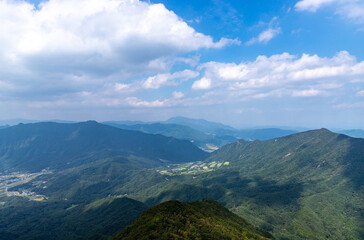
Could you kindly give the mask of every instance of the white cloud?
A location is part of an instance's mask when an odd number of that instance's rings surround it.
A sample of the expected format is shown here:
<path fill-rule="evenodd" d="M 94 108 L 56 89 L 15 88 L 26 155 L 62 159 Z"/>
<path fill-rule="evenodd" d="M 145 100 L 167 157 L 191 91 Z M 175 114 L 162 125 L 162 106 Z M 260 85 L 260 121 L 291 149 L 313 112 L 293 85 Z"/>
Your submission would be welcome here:
<path fill-rule="evenodd" d="M 129 88 L 129 85 L 127 84 L 119 83 L 115 83 L 115 90 L 120 91 L 122 91 Z"/>
<path fill-rule="evenodd" d="M 129 98 L 125 95 L 129 101 L 119 102 L 113 102 L 118 105 L 145 107 L 193 106 L 198 105 L 204 106 L 208 105 L 268 99 L 287 98 L 340 97 L 351 91 L 354 86 L 360 87 L 361 82 L 353 81 L 353 79 L 364 79 L 363 62 L 358 62 L 355 57 L 344 50 L 331 57 L 321 57 L 317 55 L 302 54 L 300 57 L 285 53 L 269 56 L 258 56 L 255 60 L 238 64 L 234 63 L 210 62 L 202 64 L 197 68 L 202 74 L 200 78 L 192 83 L 191 90 L 205 90 L 201 92 L 194 91 L 188 94 L 182 93 L 177 87 L 170 98 L 160 98 L 149 101 L 134 97 Z M 186 80 L 198 75 L 196 71 L 186 70 L 171 74 L 157 75 L 148 84 L 152 86 L 172 86 L 178 78 L 187 76 Z M 122 84 L 113 86 L 122 94 L 132 89 L 140 91 L 147 82 L 140 82 L 127 85 Z M 101 96 L 107 102 L 112 102 L 115 92 L 111 92 L 110 95 L 105 94 Z M 351 94 L 361 96 L 361 92 L 357 90 Z"/>
<path fill-rule="evenodd" d="M 209 79 L 208 88 L 214 89 L 216 98 L 216 92 L 227 99 L 251 99 L 288 96 L 293 97 L 329 96 L 340 92 L 340 89 L 345 88 L 347 84 L 354 84 L 351 79 L 356 79 L 364 77 L 363 66 L 364 62 L 357 62 L 356 58 L 345 51 L 343 51 L 330 58 L 322 57 L 315 55 L 304 54 L 300 57 L 285 53 L 268 57 L 266 56 L 258 56 L 255 61 L 247 62 L 243 62 L 239 64 L 233 63 L 209 62 L 201 65 L 201 70 L 204 70 L 204 74 L 201 79 Z M 194 82 L 195 88 L 201 84 Z"/>
<path fill-rule="evenodd" d="M 2 22 L 1 26 L 2 34 L 2 40 L 7 42 L 9 48 L 8 52 L 12 51 L 17 55 L 25 54 L 46 53 L 52 54 L 68 52 L 73 53 L 97 53 L 103 56 L 113 54 L 114 50 L 121 50 L 130 57 L 136 46 L 141 47 L 140 43 L 145 43 L 147 47 L 153 45 L 184 52 L 198 49 L 202 47 L 213 47 L 220 48 L 237 40 L 222 39 L 215 44 L 211 37 L 196 32 L 172 12 L 168 10 L 161 4 L 149 4 L 136 0 L 81 0 L 77 1 L 67 0 L 52 0 L 42 3 L 39 10 L 35 9 L 33 5 L 25 2 L 1 1 L 0 3 L 0 14 Z M 156 49 L 162 52 L 153 52 L 152 48 L 142 54 L 151 57 L 165 54 L 162 49 Z"/>
<path fill-rule="evenodd" d="M 280 33 L 281 33 L 281 29 L 279 27 L 277 28 L 269 28 L 265 30 L 258 35 L 258 37 L 250 39 L 246 44 L 249 45 L 251 45 L 255 43 L 266 43 L 268 42 Z"/>
<path fill-rule="evenodd" d="M 205 48 L 220 48 L 230 44 L 238 44 L 239 40 L 227 39 L 223 38 L 216 42 L 209 36 L 197 32 L 173 12 L 166 9 L 163 4 L 150 4 L 146 2 L 137 0 L 51 0 L 42 2 L 37 9 L 31 4 L 24 1 L 18 1 L 0 0 L 0 83 L 15 87 L 11 92 L 0 88 L 0 97 L 5 98 L 24 98 L 28 95 L 39 96 L 45 94 L 56 96 L 79 91 L 97 91 L 104 88 L 105 84 L 119 84 L 126 79 L 133 77 L 168 72 L 176 62 L 184 62 L 191 65 L 196 64 L 196 59 L 179 57 L 179 55 Z M 163 80 L 157 78 L 157 85 L 147 85 L 154 88 L 158 85 L 164 85 Z M 119 91 L 125 89 L 125 85 L 114 85 Z M 15 96 L 16 91 L 20 93 Z"/>
<path fill-rule="evenodd" d="M 334 109 L 345 109 L 360 108 L 364 108 L 364 102 L 356 102 L 352 103 L 345 103 L 334 105 Z"/>
<path fill-rule="evenodd" d="M 137 107 L 162 107 L 167 106 L 167 102 L 166 100 L 162 100 L 146 101 L 140 99 L 135 97 L 130 97 L 126 99 L 126 101 L 130 106 Z"/>
<path fill-rule="evenodd" d="M 247 43 L 246 41 L 246 45 L 251 45 L 257 43 L 262 43 L 266 44 L 267 43 L 279 34 L 281 33 L 281 29 L 278 25 L 278 17 L 273 17 L 269 23 L 265 23 L 263 22 L 258 25 L 268 25 L 268 28 L 264 30 L 256 37 L 251 38 Z"/>
<path fill-rule="evenodd" d="M 300 0 L 302 1 L 298 1 L 295 6 L 296 10 L 301 11 L 305 11 L 305 10 L 309 11 L 314 12 L 319 8 L 325 5 L 325 4 L 329 4 L 336 1 L 337 0 Z"/>
<path fill-rule="evenodd" d="M 301 0 L 296 3 L 295 8 L 298 11 L 306 11 L 315 12 L 319 9 L 325 6 L 332 6 L 335 10 L 335 14 L 338 14 L 359 24 L 364 24 L 364 2 L 361 0 Z"/>
<path fill-rule="evenodd" d="M 364 90 L 360 90 L 362 91 L 358 91 L 356 94 L 356 96 L 358 96 L 363 97 L 364 95 Z"/>
<path fill-rule="evenodd" d="M 240 45 L 241 43 L 241 41 L 240 40 L 236 38 L 237 39 L 233 39 L 221 38 L 220 41 L 218 41 L 215 45 L 216 48 L 221 48 L 228 45 Z"/>
<path fill-rule="evenodd" d="M 315 89 L 310 89 L 306 90 L 295 90 L 292 92 L 292 96 L 295 97 L 310 97 L 317 96 L 322 94 L 322 91 Z"/>
<path fill-rule="evenodd" d="M 173 98 L 178 99 L 182 98 L 183 96 L 184 98 L 184 93 L 175 91 L 172 93 Z"/>
<path fill-rule="evenodd" d="M 211 79 L 204 77 L 199 80 L 195 81 L 192 86 L 192 89 L 199 90 L 203 90 L 211 88 Z"/>
<path fill-rule="evenodd" d="M 333 58 L 321 58 L 316 55 L 312 55 L 304 54 L 299 58 L 293 55 L 285 53 L 268 57 L 263 55 L 257 57 L 255 61 L 238 64 L 232 63 L 224 63 L 210 62 L 202 65 L 202 68 L 206 69 L 205 77 L 220 79 L 226 81 L 235 81 L 248 84 L 252 87 L 260 86 L 260 84 L 267 84 L 272 85 L 284 82 L 308 80 L 322 78 L 326 78 L 349 75 L 354 76 L 364 74 L 362 67 L 364 62 L 356 62 L 355 57 L 351 56 L 347 51 L 338 52 Z"/>
<path fill-rule="evenodd" d="M 179 85 L 179 83 L 190 79 L 199 76 L 199 72 L 194 71 L 190 70 L 183 70 L 185 71 L 176 72 L 172 74 L 168 73 L 160 74 L 158 74 L 154 76 L 148 77 L 148 79 L 144 81 L 142 85 L 144 88 L 151 89 L 158 89 L 163 86 L 174 86 Z"/>

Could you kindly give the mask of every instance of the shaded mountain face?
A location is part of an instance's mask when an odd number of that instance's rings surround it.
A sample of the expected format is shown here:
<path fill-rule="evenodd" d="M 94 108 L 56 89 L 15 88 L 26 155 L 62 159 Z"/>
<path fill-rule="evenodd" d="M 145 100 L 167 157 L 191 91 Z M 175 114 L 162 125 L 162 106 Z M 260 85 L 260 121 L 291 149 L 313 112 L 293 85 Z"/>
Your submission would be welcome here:
<path fill-rule="evenodd" d="M 217 200 L 254 224 L 270 232 L 279 239 L 360 239 L 364 236 L 363 227 L 363 207 L 362 202 L 364 194 L 364 139 L 351 138 L 347 136 L 333 133 L 325 129 L 320 129 L 265 141 L 257 141 L 247 142 L 242 140 L 226 146 L 211 154 L 205 161 L 205 169 L 199 173 L 191 169 L 184 172 L 188 174 L 181 175 L 173 174 L 173 170 L 168 176 L 168 183 L 157 185 L 149 189 L 149 193 L 158 189 L 158 193 L 145 199 L 149 204 L 153 204 L 173 199 L 183 201 L 195 201 L 202 197 L 209 197 Z"/>
<path fill-rule="evenodd" d="M 0 214 L 7 217 L 0 217 L 0 239 L 19 240 L 23 239 L 32 240 L 42 240 L 55 239 L 59 240 L 66 239 L 107 239 L 116 234 L 122 229 L 129 225 L 139 217 L 141 213 L 147 209 L 146 205 L 140 202 L 127 198 L 110 198 L 110 197 L 92 202 L 88 204 L 71 204 L 67 202 L 52 202 L 45 204 L 38 202 L 9 203 L 14 207 L 4 208 L 0 208 Z"/>
<path fill-rule="evenodd" d="M 165 162 L 169 162 L 173 163 L 195 161 L 203 159 L 207 154 L 199 149 L 188 141 L 180 140 L 170 137 L 159 135 L 146 134 L 141 132 L 124 130 L 100 124 L 96 122 L 90 121 L 76 124 L 46 123 L 22 124 L 15 126 L 0 130 L 0 166 L 3 171 L 7 170 L 12 171 L 17 170 L 38 171 L 45 168 L 66 168 L 80 165 L 91 162 L 97 159 L 120 155 L 125 156 L 137 156 L 147 158 L 157 163 Z"/>
<path fill-rule="evenodd" d="M 207 199 L 197 202 L 188 202 L 168 201 L 153 207 L 142 214 L 134 223 L 112 238 L 117 239 L 131 240 L 138 239 L 189 239 L 239 239 L 243 240 L 254 239 L 273 239 L 270 234 L 258 229 L 233 213 L 228 210 L 215 201 Z"/>

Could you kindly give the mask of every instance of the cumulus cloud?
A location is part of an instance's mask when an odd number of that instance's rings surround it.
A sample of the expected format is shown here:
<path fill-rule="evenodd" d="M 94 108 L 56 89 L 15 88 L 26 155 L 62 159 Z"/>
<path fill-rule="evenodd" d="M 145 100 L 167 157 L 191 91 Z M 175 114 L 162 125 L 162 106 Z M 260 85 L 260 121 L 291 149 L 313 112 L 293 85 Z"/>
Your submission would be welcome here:
<path fill-rule="evenodd" d="M 169 71 L 176 62 L 185 62 L 189 64 L 196 64 L 195 60 L 187 58 L 182 58 L 178 55 L 206 48 L 221 48 L 230 44 L 239 44 L 238 39 L 229 39 L 223 38 L 216 42 L 210 36 L 197 32 L 173 12 L 166 9 L 163 4 L 152 4 L 137 0 L 52 0 L 41 2 L 37 8 L 33 5 L 24 1 L 16 1 L 0 0 L 0 84 L 5 87 L 0 92 L 2 98 L 25 97 L 29 95 L 40 96 L 40 93 L 54 96 L 79 91 L 96 91 L 105 87 L 105 83 L 116 83 L 135 76 L 149 75 Z M 156 88 L 171 82 L 169 78 L 184 78 L 172 75 L 158 76 L 146 83 L 146 87 Z M 127 85 L 118 84 L 114 86 L 119 90 L 125 89 Z M 5 88 L 12 91 L 4 92 Z"/>
<path fill-rule="evenodd" d="M 196 77 L 199 76 L 199 72 L 194 71 L 190 70 L 186 70 L 177 72 L 171 74 L 170 73 L 158 74 L 154 76 L 148 77 L 148 79 L 143 82 L 142 85 L 144 88 L 151 89 L 157 89 L 163 86 L 174 86 L 179 85 L 181 81 L 182 82 Z"/>
<path fill-rule="evenodd" d="M 335 10 L 335 14 L 338 14 L 359 24 L 364 24 L 364 2 L 360 0 L 301 0 L 296 3 L 295 8 L 298 11 L 306 11 L 315 12 L 319 9 L 325 6 L 332 6 Z"/>
<path fill-rule="evenodd" d="M 199 80 L 195 81 L 192 86 L 192 89 L 199 90 L 203 90 L 211 88 L 211 79 L 204 77 Z"/>
<path fill-rule="evenodd" d="M 204 70 L 204 76 L 200 79 L 210 79 L 208 86 L 226 97 L 231 96 L 231 98 L 247 99 L 288 96 L 293 97 L 303 97 L 326 96 L 334 93 L 347 84 L 351 84 L 352 79 L 360 78 L 364 76 L 364 62 L 357 62 L 356 58 L 345 51 L 341 51 L 331 58 L 321 57 L 317 55 L 312 55 L 304 54 L 299 57 L 286 53 L 270 56 L 258 56 L 255 61 L 249 62 L 244 62 L 239 64 L 233 63 L 207 62 L 200 67 Z"/>

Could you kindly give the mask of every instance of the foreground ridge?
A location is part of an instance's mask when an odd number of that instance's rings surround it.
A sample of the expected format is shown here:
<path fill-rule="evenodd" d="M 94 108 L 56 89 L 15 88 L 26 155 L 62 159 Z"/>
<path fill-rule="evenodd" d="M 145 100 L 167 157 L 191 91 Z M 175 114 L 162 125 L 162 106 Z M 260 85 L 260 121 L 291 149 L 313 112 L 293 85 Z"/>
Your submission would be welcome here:
<path fill-rule="evenodd" d="M 203 199 L 202 201 L 194 202 L 181 202 L 173 200 L 165 202 L 153 207 L 146 211 L 131 225 L 112 238 L 113 240 L 122 239 L 210 239 L 240 239 L 244 240 L 253 239 L 273 239 L 273 237 L 268 233 L 258 229 L 241 218 L 228 210 L 215 201 L 210 199 Z"/>

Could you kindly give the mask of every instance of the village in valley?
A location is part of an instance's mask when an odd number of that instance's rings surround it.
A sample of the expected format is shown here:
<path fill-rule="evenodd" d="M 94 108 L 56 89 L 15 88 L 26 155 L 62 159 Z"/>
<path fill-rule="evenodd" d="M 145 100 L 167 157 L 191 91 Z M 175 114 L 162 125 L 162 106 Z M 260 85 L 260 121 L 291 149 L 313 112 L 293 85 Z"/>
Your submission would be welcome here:
<path fill-rule="evenodd" d="M 18 191 L 16 190 L 12 190 L 12 188 L 14 188 L 23 184 L 25 184 L 38 177 L 42 175 L 52 173 L 48 170 L 45 169 L 40 172 L 36 173 L 23 173 L 19 172 L 7 173 L 0 174 L 0 197 L 9 197 L 16 196 L 28 198 L 29 200 L 36 201 L 42 201 L 47 199 L 47 197 L 43 195 L 40 195 L 30 190 L 24 189 Z M 47 182 L 42 182 L 38 184 L 44 184 Z M 46 188 L 46 186 L 43 187 Z"/>

